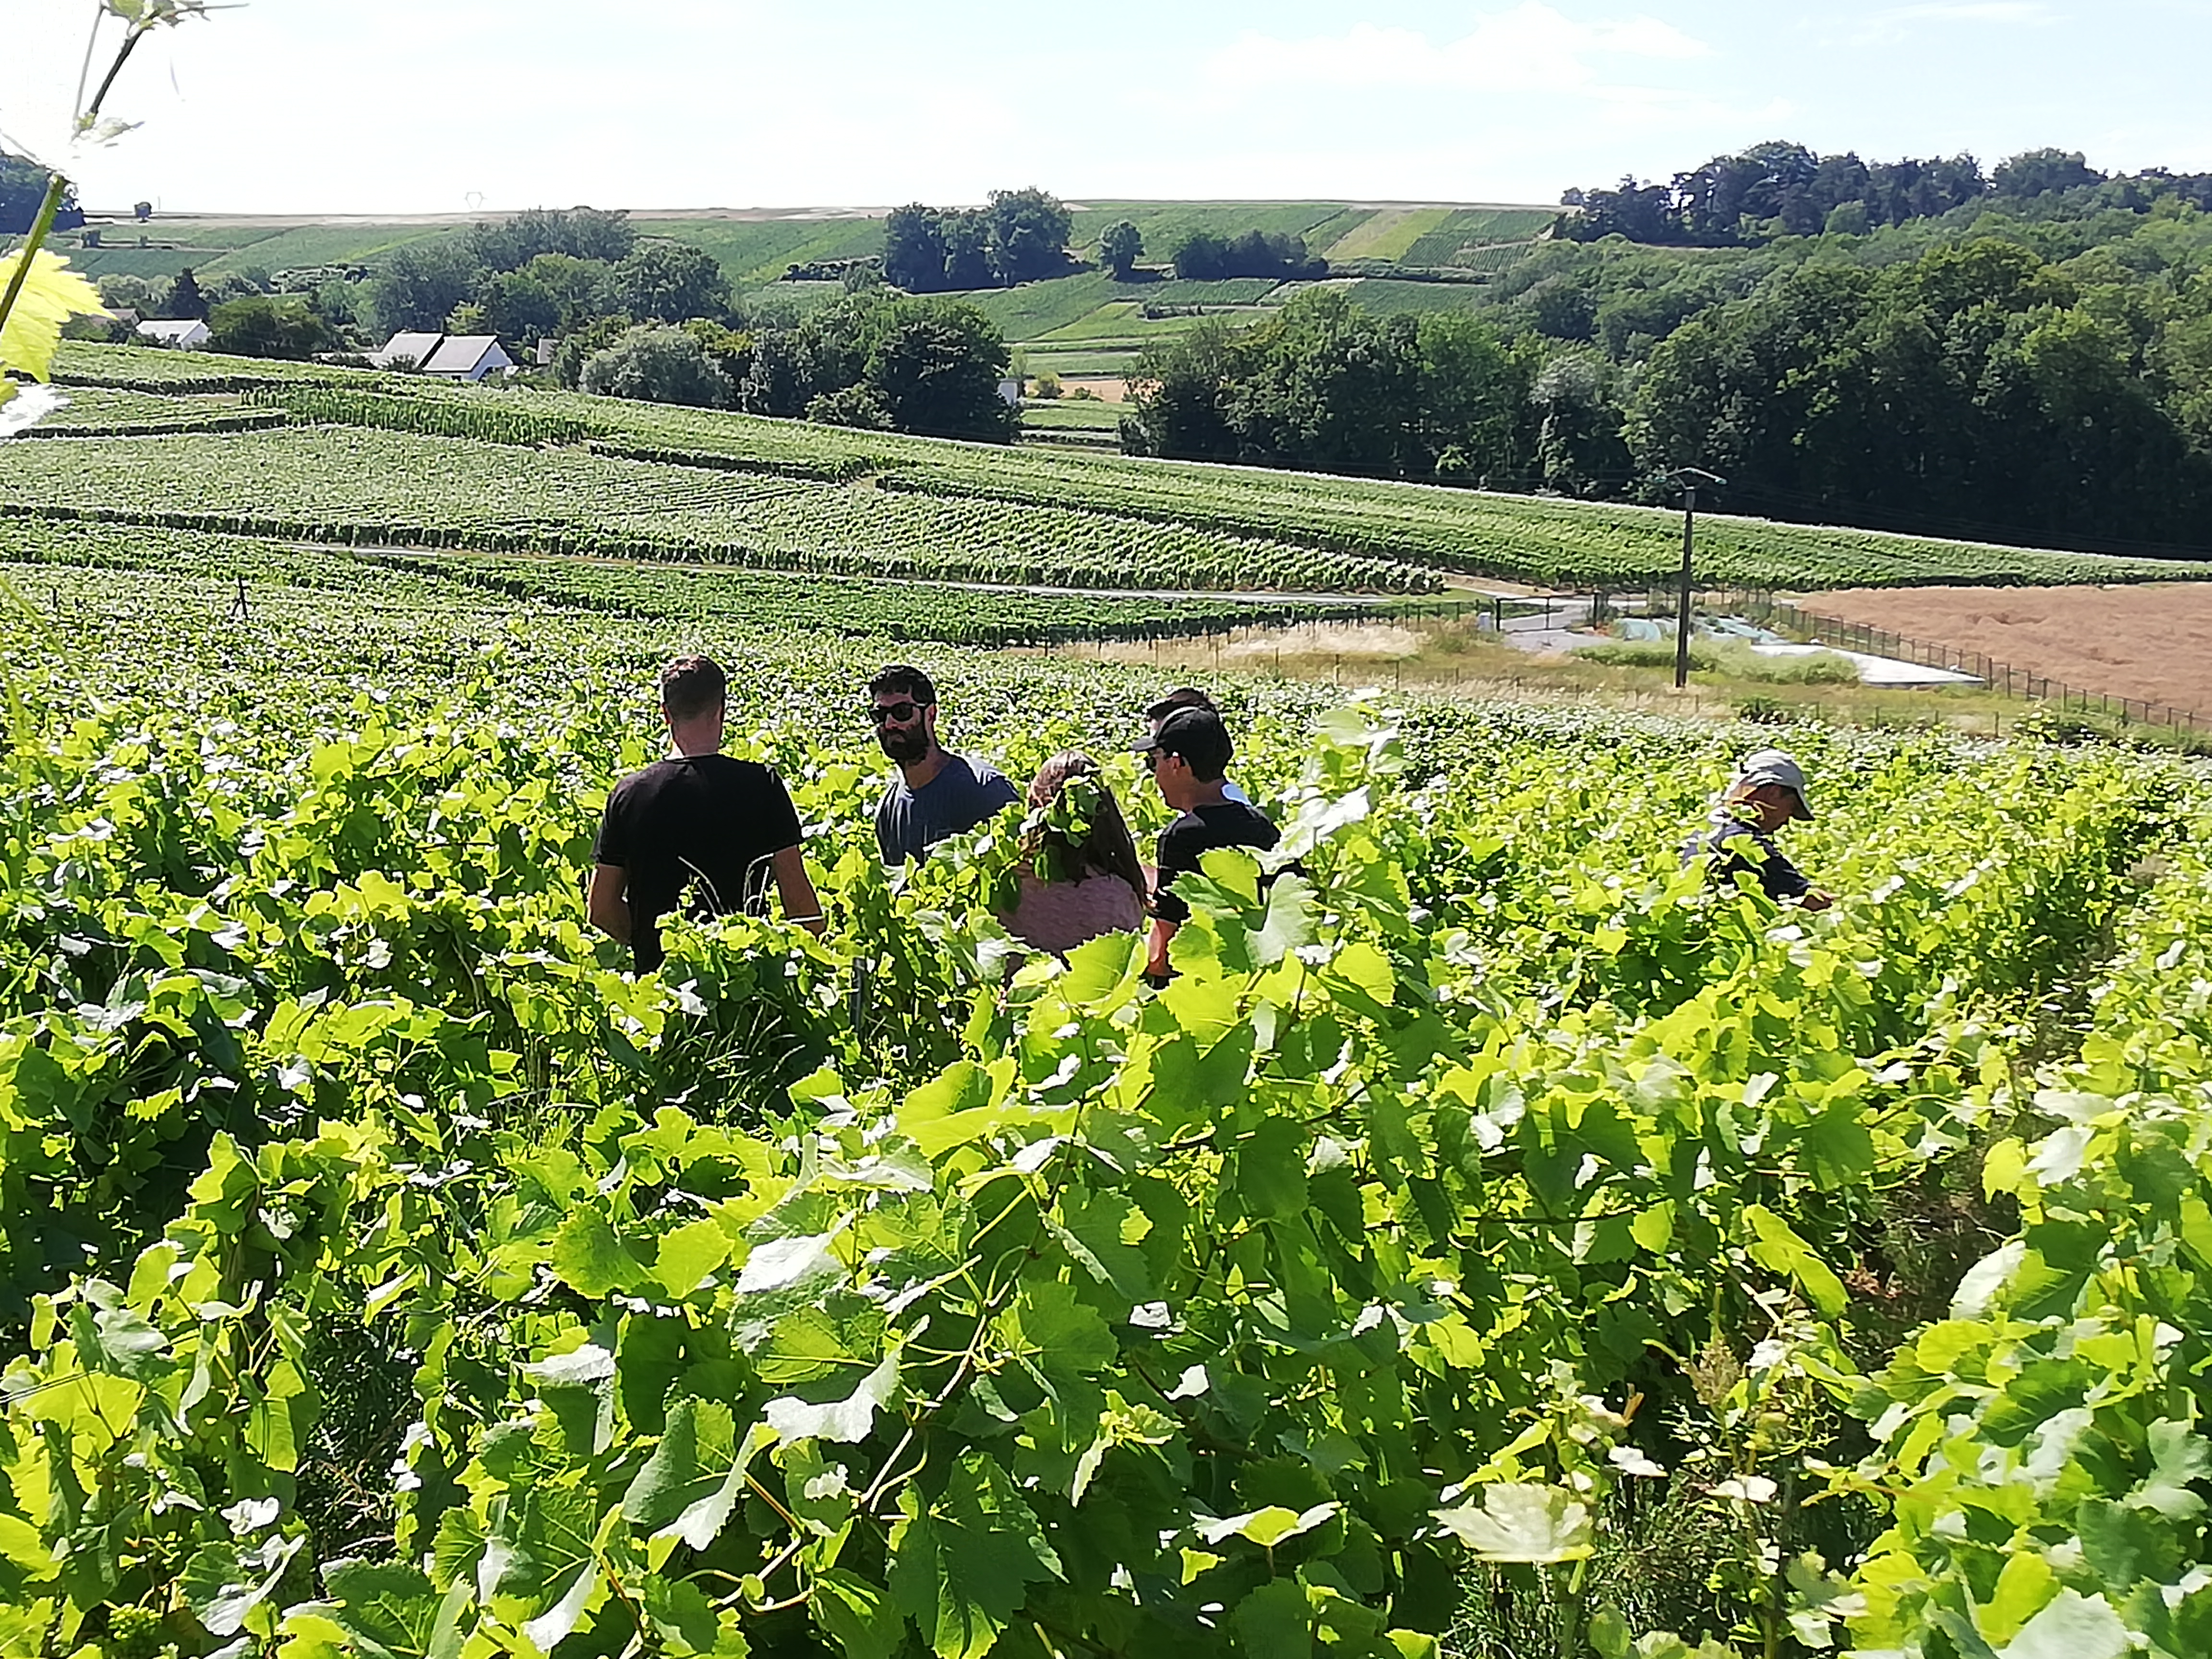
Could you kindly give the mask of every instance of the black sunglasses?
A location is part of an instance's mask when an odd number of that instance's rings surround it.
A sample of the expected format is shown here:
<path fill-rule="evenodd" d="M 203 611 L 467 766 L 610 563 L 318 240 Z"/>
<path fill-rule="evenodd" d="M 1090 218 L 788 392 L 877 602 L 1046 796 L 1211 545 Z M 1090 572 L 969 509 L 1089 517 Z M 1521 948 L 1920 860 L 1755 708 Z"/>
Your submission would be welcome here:
<path fill-rule="evenodd" d="M 892 704 L 871 704 L 866 711 L 871 722 L 878 726 L 890 720 L 902 725 L 915 720 L 922 707 L 908 700 Z"/>

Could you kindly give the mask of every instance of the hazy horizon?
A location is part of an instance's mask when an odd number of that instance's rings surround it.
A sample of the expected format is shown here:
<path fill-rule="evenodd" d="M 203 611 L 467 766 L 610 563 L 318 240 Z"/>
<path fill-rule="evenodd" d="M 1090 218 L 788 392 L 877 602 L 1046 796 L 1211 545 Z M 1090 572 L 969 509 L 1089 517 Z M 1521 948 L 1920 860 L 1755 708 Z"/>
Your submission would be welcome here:
<path fill-rule="evenodd" d="M 1082 16 L 960 0 L 921 11 L 858 0 L 835 16 L 686 0 L 617 19 L 571 0 L 335 8 L 310 0 L 255 0 L 156 37 L 126 70 L 110 109 L 143 128 L 70 165 L 88 204 L 110 210 L 146 198 L 167 212 L 356 216 L 465 214 L 567 204 L 760 210 L 978 200 L 991 188 L 1039 184 L 1068 199 L 1555 202 L 1563 189 L 1659 176 L 1774 137 L 1876 158 L 1973 152 L 1986 163 L 2045 143 L 2081 150 L 2106 171 L 2212 170 L 2197 68 L 2212 46 L 2212 0 L 2118 0 L 2091 11 L 2037 0 L 1931 0 L 1865 10 L 1828 6 L 1778 15 L 1737 0 L 1680 0 L 1641 9 L 1562 0 L 1473 9 L 1421 0 L 1366 8 L 1356 21 L 1315 0 L 1285 0 L 1255 29 L 1243 9 L 1200 4 L 1163 24 L 1100 27 Z M 0 132 L 52 162 L 92 9 L 81 0 L 0 0 L 0 21 L 39 96 L 0 101 Z"/>

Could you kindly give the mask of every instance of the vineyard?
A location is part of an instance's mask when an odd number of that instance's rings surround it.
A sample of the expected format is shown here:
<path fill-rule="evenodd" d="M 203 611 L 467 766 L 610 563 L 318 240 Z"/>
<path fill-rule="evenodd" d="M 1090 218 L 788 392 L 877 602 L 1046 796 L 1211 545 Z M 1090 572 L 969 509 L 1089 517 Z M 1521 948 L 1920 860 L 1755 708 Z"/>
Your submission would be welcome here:
<path fill-rule="evenodd" d="M 813 570 L 1106 587 L 1427 592 L 1449 574 L 1632 590 L 1667 580 L 1680 560 L 1680 518 L 1674 512 L 1250 469 L 1142 461 L 1044 447 L 1011 449 L 560 393 L 437 386 L 414 378 L 75 345 L 62 358 L 65 377 L 161 398 L 166 374 L 178 423 L 216 418 L 200 395 L 242 393 L 248 416 L 355 431 L 267 431 L 18 447 L 0 460 L 0 501 L 8 511 L 81 514 L 245 533 L 352 543 L 384 538 L 501 553 L 588 550 Z M 1699 519 L 1699 566 L 1707 580 L 1757 586 L 2111 582 L 2207 574 L 2212 568 L 2176 562 L 2044 551 L 1705 514 Z M 770 482 L 860 484 L 856 489 L 770 489 Z M 155 406 L 134 401 L 129 420 L 155 420 Z M 407 445 L 376 432 L 453 441 Z M 747 495 L 731 473 L 751 475 L 761 493 Z M 387 475 L 356 477 L 356 456 Z M 122 414 L 106 430 L 129 435 Z"/>
<path fill-rule="evenodd" d="M 203 531 L 0 521 L 14 741 L 0 760 L 0 1638 L 27 1659 L 618 1656 L 1429 1655 L 1665 1659 L 1817 1653 L 2192 1659 L 2212 1648 L 2202 1428 L 2212 1270 L 2212 873 L 2201 852 L 2212 791 L 2181 764 L 2118 752 L 1794 730 L 1822 809 L 1791 846 L 1840 902 L 1816 917 L 1709 889 L 1674 852 L 1753 730 L 1223 683 L 1244 785 L 1286 829 L 1270 888 L 1247 854 L 1213 854 L 1164 991 L 1146 987 L 1133 937 L 1023 963 L 988 909 L 1012 821 L 887 876 L 868 823 L 884 765 L 854 704 L 886 647 L 705 596 L 744 573 L 475 555 L 297 552 Z M 677 927 L 666 969 L 641 981 L 583 926 L 578 884 L 607 785 L 655 753 L 652 666 L 704 635 L 734 664 L 732 749 L 775 764 L 792 787 L 830 925 L 821 940 L 775 920 Z M 1121 749 L 1152 683 L 1108 668 L 935 649 L 950 738 L 1020 778 L 1062 746 L 1098 752 L 1147 840 L 1165 811 Z M 472 454 L 471 441 L 354 428 L 231 436 L 354 461 L 358 492 L 403 440 Z M 9 449 L 11 481 L 91 442 Z M 787 485 L 690 469 L 690 489 Z"/>
<path fill-rule="evenodd" d="M 887 584 L 873 580 L 598 560 L 307 547 L 208 532 L 0 519 L 0 576 L 58 606 L 64 580 L 76 589 L 88 571 L 137 571 L 204 589 L 198 603 L 209 617 L 228 617 L 246 583 L 247 612 L 300 595 L 376 593 L 385 601 L 426 607 L 507 605 L 517 618 L 533 607 L 578 625 L 595 615 L 626 617 L 720 633 L 788 629 L 894 641 L 930 641 L 998 648 L 1115 638 L 1163 639 L 1215 633 L 1257 623 L 1316 621 L 1361 615 L 1366 606 L 1194 597 L 1037 594 L 943 584 Z M 69 611 L 74 625 L 111 605 L 110 598 L 91 594 Z"/>

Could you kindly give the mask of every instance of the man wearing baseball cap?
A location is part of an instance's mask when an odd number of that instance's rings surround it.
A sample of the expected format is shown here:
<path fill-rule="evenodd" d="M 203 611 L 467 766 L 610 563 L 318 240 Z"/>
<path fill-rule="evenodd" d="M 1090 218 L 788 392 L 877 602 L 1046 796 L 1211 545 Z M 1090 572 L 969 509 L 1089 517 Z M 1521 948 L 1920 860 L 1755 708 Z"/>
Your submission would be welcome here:
<path fill-rule="evenodd" d="M 1280 836 L 1276 826 L 1249 803 L 1227 798 L 1224 775 L 1234 750 L 1220 716 L 1208 708 L 1184 707 L 1170 709 L 1134 752 L 1144 757 L 1164 799 L 1179 815 L 1159 836 L 1147 969 L 1156 982 L 1167 977 L 1169 942 L 1190 910 L 1170 889 L 1180 873 L 1199 872 L 1204 853 L 1223 848 L 1273 848 Z"/>
<path fill-rule="evenodd" d="M 1747 755 L 1712 817 L 1712 828 L 1691 841 L 1684 850 L 1685 860 L 1705 855 L 1715 877 L 1732 886 L 1738 873 L 1751 873 L 1770 900 L 1796 902 L 1802 908 L 1816 911 L 1830 908 L 1833 897 L 1818 890 L 1775 845 L 1774 834 L 1792 819 L 1813 819 L 1803 772 L 1796 758 L 1785 751 L 1769 748 Z"/>

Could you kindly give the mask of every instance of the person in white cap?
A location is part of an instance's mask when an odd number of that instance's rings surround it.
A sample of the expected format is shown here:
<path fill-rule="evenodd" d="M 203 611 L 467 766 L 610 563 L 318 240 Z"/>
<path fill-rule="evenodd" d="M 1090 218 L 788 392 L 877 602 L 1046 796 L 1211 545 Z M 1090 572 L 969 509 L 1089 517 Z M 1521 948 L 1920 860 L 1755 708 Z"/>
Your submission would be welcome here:
<path fill-rule="evenodd" d="M 1813 819 L 1802 769 L 1787 751 L 1768 749 L 1747 755 L 1712 817 L 1712 828 L 1692 840 L 1684 850 L 1685 860 L 1705 855 L 1715 877 L 1732 886 L 1737 873 L 1751 873 L 1770 900 L 1793 902 L 1806 910 L 1824 910 L 1834 903 L 1832 896 L 1818 890 L 1775 845 L 1774 835 L 1791 819 Z"/>

